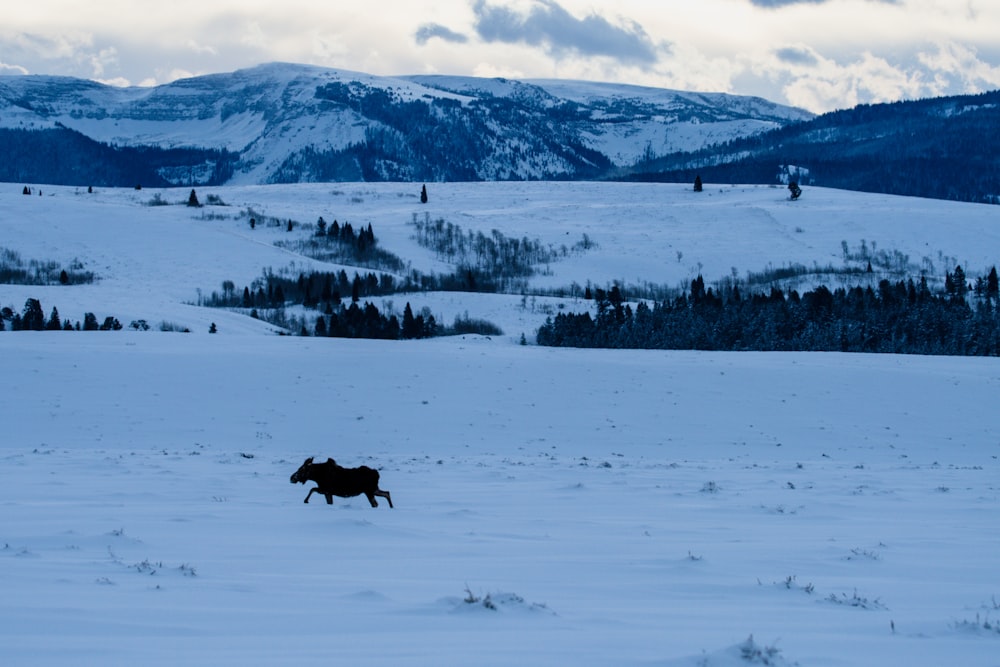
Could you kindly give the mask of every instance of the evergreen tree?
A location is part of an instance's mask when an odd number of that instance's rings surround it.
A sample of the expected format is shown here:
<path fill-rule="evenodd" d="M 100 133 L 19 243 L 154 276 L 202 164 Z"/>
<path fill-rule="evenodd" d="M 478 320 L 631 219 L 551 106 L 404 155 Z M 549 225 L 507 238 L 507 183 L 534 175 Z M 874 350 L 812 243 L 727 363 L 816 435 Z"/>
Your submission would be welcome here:
<path fill-rule="evenodd" d="M 957 265 L 953 277 L 953 281 L 955 293 L 958 297 L 963 297 L 967 294 L 968 288 L 965 272 L 960 265 Z"/>
<path fill-rule="evenodd" d="M 351 297 L 352 303 L 356 304 L 359 301 L 362 282 L 360 276 L 356 273 L 354 279 L 352 283 L 352 295 Z"/>
<path fill-rule="evenodd" d="M 1000 283 L 998 283 L 998 275 L 996 267 L 994 265 L 990 271 L 987 278 L 986 295 L 988 299 L 996 299 L 1000 298 Z"/>
<path fill-rule="evenodd" d="M 32 298 L 28 298 L 25 304 L 21 321 L 23 330 L 43 331 L 45 327 L 45 319 L 40 302 L 36 299 Z"/>
<path fill-rule="evenodd" d="M 200 207 L 201 205 L 194 189 L 192 189 L 189 195 L 188 201 L 187 202 L 187 206 L 192 207 Z"/>
<path fill-rule="evenodd" d="M 703 186 L 702 181 L 700 175 L 696 175 L 693 188 L 694 192 L 703 192 Z"/>
<path fill-rule="evenodd" d="M 427 194 L 426 185 L 423 185 L 422 188 L 420 197 L 420 201 L 424 204 L 428 202 L 428 198 Z"/>
<path fill-rule="evenodd" d="M 62 329 L 62 325 L 58 311 L 56 307 L 53 307 L 50 317 L 46 325 L 46 330 L 52 330 L 57 331 Z"/>
<path fill-rule="evenodd" d="M 415 319 L 409 302 L 407 302 L 404 311 L 401 332 L 401 337 L 405 339 L 419 338 L 421 333 Z"/>

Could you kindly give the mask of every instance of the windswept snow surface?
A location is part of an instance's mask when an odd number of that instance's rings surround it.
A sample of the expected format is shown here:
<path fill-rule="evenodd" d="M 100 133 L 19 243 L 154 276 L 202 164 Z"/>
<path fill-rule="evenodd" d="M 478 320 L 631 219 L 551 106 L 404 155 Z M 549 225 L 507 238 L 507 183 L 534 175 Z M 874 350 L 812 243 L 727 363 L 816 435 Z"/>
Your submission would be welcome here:
<path fill-rule="evenodd" d="M 193 332 L 0 332 L 4 421 L 0 460 L 0 665 L 240 664 L 503 665 L 997 665 L 1000 652 L 999 520 L 1000 450 L 996 411 L 1000 364 L 997 359 L 793 353 L 718 353 L 552 349 L 515 344 L 557 301 L 429 295 L 444 322 L 462 310 L 500 322 L 506 335 L 395 342 L 283 337 L 244 315 L 184 304 L 228 278 L 241 287 L 265 269 L 314 264 L 272 244 L 288 233 L 227 218 L 249 205 L 271 216 L 372 223 L 381 244 L 427 271 L 440 262 L 409 239 L 411 214 L 440 216 L 468 228 L 553 240 L 589 233 L 599 248 L 554 264 L 540 283 L 639 277 L 658 282 L 684 281 L 699 261 L 707 279 L 785 261 L 837 261 L 840 239 L 959 259 L 975 270 L 996 262 L 995 208 L 809 189 L 795 205 L 770 188 L 723 188 L 700 200 L 678 187 L 551 184 L 434 185 L 426 208 L 415 201 L 420 187 L 396 184 L 217 189 L 230 208 L 147 207 L 151 192 L 44 189 L 43 197 L 19 195 L 20 185 L 0 188 L 0 240 L 28 260 L 80 261 L 101 278 L 91 286 L 0 286 L 0 305 L 19 309 L 29 295 L 76 321 L 84 312 L 189 325 Z M 379 468 L 396 507 L 370 508 L 364 498 L 302 501 L 309 488 L 288 481 L 306 456 Z M 420 309 L 424 295 L 396 296 Z M 162 193 L 183 202 L 188 190 Z"/>

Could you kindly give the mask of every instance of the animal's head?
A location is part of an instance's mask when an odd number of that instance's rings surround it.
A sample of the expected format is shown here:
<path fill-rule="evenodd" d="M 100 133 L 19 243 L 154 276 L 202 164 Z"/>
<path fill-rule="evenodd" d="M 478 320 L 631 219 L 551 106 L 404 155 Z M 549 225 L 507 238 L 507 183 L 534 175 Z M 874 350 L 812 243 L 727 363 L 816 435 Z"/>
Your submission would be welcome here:
<path fill-rule="evenodd" d="M 309 457 L 296 472 L 291 475 L 290 480 L 291 483 L 300 483 L 305 484 L 309 477 L 310 468 L 313 466 L 313 457 Z"/>

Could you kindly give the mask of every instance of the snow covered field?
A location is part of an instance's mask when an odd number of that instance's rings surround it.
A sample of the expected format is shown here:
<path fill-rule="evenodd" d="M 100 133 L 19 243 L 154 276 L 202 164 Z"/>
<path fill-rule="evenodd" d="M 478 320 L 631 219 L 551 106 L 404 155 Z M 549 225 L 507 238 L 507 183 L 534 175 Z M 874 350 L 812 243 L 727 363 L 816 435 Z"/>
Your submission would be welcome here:
<path fill-rule="evenodd" d="M 434 185 L 423 209 L 411 184 L 359 184 L 213 189 L 230 207 L 143 206 L 155 193 L 43 187 L 43 197 L 20 195 L 20 185 L 0 187 L 0 245 L 35 260 L 80 261 L 101 278 L 91 286 L 0 286 L 0 304 L 19 311 L 29 295 L 75 321 L 85 312 L 188 326 L 193 332 L 1 333 L 3 429 L 0 459 L 0 665 L 262 664 L 777 665 L 999 665 L 1000 655 L 998 360 L 943 357 L 575 350 L 516 345 L 558 302 L 472 295 L 395 296 L 395 308 L 428 306 L 445 323 L 464 311 L 499 323 L 506 335 L 396 342 L 280 337 L 247 316 L 187 305 L 227 280 L 246 285 L 266 269 L 315 264 L 271 245 L 286 232 L 248 227 L 240 218 L 202 219 L 207 212 L 234 215 L 247 206 L 274 216 L 372 224 L 381 243 L 423 270 L 444 270 L 409 238 L 412 214 L 441 216 L 464 227 L 571 244 L 586 232 L 599 248 L 558 262 L 536 284 L 616 280 L 679 283 L 701 269 L 707 280 L 790 261 L 838 263 L 843 240 L 907 252 L 915 263 L 956 258 L 971 274 L 998 262 L 996 208 L 810 189 L 793 205 L 779 188 L 711 188 L 698 200 L 683 187 L 541 183 Z M 302 501 L 308 489 L 288 479 L 307 456 L 379 468 L 396 507 L 371 509 L 364 498 Z M 187 199 L 181 190 L 162 193 L 171 202 Z"/>

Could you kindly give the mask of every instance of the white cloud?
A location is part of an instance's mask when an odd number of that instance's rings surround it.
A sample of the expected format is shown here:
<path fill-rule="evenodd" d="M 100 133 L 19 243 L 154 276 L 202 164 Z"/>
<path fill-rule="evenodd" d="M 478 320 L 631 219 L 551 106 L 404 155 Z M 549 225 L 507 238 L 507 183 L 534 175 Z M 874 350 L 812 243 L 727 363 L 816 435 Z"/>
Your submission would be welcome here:
<path fill-rule="evenodd" d="M 790 103 L 817 111 L 822 111 L 850 107 L 863 102 L 883 102 L 920 97 L 923 86 L 921 73 L 906 70 L 866 51 L 856 60 L 843 64 L 817 55 L 816 65 L 791 69 L 792 80 L 784 86 L 784 93 Z"/>
<path fill-rule="evenodd" d="M 244 45 L 261 49 L 266 49 L 269 45 L 269 39 L 258 21 L 250 20 L 244 24 L 239 37 L 239 42 Z"/>
<path fill-rule="evenodd" d="M 116 77 L 111 79 L 107 79 L 95 78 L 94 80 L 98 82 L 109 86 L 120 87 L 129 87 L 132 85 L 131 82 L 124 78 L 120 77 Z"/>
<path fill-rule="evenodd" d="M 0 63 L 0 75 L 26 75 L 29 73 L 27 69 L 18 65 L 11 65 L 1 62 Z"/>
<path fill-rule="evenodd" d="M 104 75 L 106 70 L 110 67 L 116 66 L 118 62 L 117 50 L 113 47 L 107 47 L 94 52 L 85 52 L 81 54 L 83 61 L 89 65 L 92 77 L 99 80 Z M 120 79 L 121 77 L 115 77 Z"/>
<path fill-rule="evenodd" d="M 920 51 L 912 57 L 902 57 L 893 61 L 867 51 L 845 62 L 823 56 L 811 48 L 800 45 L 779 48 L 774 51 L 774 58 L 756 64 L 755 69 L 758 74 L 781 82 L 783 95 L 791 104 L 818 111 L 849 107 L 861 103 L 876 103 L 936 96 L 979 92 L 1000 87 L 1000 67 L 991 65 L 980 59 L 974 49 L 953 43 L 940 43 L 925 51 Z"/>
<path fill-rule="evenodd" d="M 184 46 L 190 51 L 198 54 L 215 56 L 219 54 L 216 48 L 212 46 L 199 44 L 198 42 L 193 39 L 188 39 L 184 41 Z"/>
<path fill-rule="evenodd" d="M 932 94 L 938 95 L 950 92 L 956 87 L 967 93 L 977 93 L 986 90 L 1000 87 L 1000 66 L 993 66 L 980 59 L 976 49 L 952 42 L 944 42 L 936 44 L 936 52 L 920 52 L 917 57 L 920 63 L 927 68 L 933 77 L 934 83 L 930 88 Z"/>

